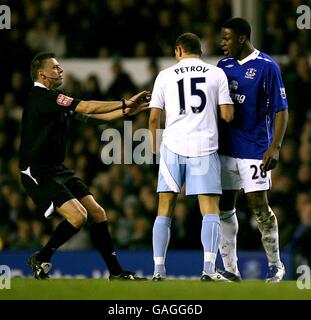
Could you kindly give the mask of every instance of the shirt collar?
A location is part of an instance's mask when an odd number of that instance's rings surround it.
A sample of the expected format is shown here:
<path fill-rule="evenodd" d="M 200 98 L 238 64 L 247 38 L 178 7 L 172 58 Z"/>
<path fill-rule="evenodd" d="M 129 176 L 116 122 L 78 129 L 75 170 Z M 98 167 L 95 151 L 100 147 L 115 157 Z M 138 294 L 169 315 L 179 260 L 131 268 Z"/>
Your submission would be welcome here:
<path fill-rule="evenodd" d="M 35 80 L 34 85 L 34 86 L 38 86 L 39 87 L 48 89 L 46 86 L 39 82 L 36 82 Z"/>
<path fill-rule="evenodd" d="M 255 49 L 253 52 L 243 59 L 242 60 L 238 60 L 236 61 L 240 64 L 238 65 L 242 65 L 246 63 L 251 60 L 253 60 L 257 58 L 260 52 L 259 50 Z"/>
<path fill-rule="evenodd" d="M 179 61 L 179 63 L 193 63 L 195 61 L 202 60 L 198 57 L 199 58 L 192 57 L 188 57 L 190 58 L 184 58 Z"/>

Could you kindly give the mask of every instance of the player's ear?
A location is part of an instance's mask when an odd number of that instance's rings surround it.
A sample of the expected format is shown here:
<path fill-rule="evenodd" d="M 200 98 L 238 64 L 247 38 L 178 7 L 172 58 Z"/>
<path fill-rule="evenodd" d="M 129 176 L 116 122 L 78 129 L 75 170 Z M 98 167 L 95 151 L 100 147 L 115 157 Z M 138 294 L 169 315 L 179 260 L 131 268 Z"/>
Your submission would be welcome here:
<path fill-rule="evenodd" d="M 39 74 L 42 79 L 46 79 L 48 77 L 40 71 L 39 70 Z"/>
<path fill-rule="evenodd" d="M 239 35 L 239 42 L 241 45 L 245 45 L 246 41 L 247 41 L 247 37 L 245 35 L 241 35 L 240 37 Z"/>
<path fill-rule="evenodd" d="M 180 46 L 176 46 L 175 48 L 175 52 L 176 58 L 180 58 L 182 55 L 182 47 Z"/>

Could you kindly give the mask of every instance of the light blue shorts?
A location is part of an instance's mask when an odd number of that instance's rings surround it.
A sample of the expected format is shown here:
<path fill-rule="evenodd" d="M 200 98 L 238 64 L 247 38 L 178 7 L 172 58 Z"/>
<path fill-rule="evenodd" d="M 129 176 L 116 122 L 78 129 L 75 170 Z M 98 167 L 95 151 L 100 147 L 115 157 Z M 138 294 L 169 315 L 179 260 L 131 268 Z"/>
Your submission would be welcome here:
<path fill-rule="evenodd" d="M 162 143 L 160 153 L 160 160 L 158 180 L 157 192 L 172 192 L 179 193 L 184 183 L 185 183 L 185 187 L 186 195 L 211 194 L 222 194 L 221 181 L 221 170 L 219 157 L 217 152 L 207 156 L 197 157 L 187 157 L 176 154 L 168 150 Z"/>

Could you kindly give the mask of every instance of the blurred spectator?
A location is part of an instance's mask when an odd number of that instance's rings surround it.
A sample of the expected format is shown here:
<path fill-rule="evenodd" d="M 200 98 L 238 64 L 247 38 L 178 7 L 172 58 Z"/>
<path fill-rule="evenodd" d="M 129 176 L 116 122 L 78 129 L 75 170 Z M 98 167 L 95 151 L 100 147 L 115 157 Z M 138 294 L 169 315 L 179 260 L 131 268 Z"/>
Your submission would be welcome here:
<path fill-rule="evenodd" d="M 311 237 L 311 198 L 309 197 L 308 201 L 300 208 L 299 213 L 300 223 L 297 227 L 287 248 L 294 252 L 296 256 L 296 266 L 303 264 L 309 265 L 311 268 L 311 249 L 310 245 Z"/>
<path fill-rule="evenodd" d="M 149 55 L 147 44 L 146 42 L 142 41 L 137 41 L 134 48 L 134 57 L 139 58 L 144 58 Z"/>
<path fill-rule="evenodd" d="M 82 93 L 82 89 L 81 84 L 75 76 L 69 73 L 68 72 L 65 76 L 63 87 L 64 91 L 70 96 L 77 96 L 81 97 Z"/>
<path fill-rule="evenodd" d="M 299 161 L 297 153 L 297 143 L 292 139 L 285 139 L 282 145 L 282 147 L 280 153 L 280 159 L 282 170 L 289 173 L 294 175 L 297 171 L 298 165 L 299 165 Z"/>
<path fill-rule="evenodd" d="M 107 99 L 118 99 L 119 96 L 120 98 L 124 97 L 129 97 L 135 94 L 137 90 L 136 86 L 133 82 L 128 74 L 123 70 L 122 65 L 120 60 L 116 60 L 112 65 L 112 73 L 114 78 L 112 82 L 107 90 L 106 95 Z"/>
<path fill-rule="evenodd" d="M 30 249 L 39 248 L 40 244 L 40 242 L 35 241 L 32 236 L 31 227 L 31 226 L 27 220 L 18 219 L 16 222 L 17 225 L 16 238 L 11 246 L 12 250 L 25 250 Z"/>
<path fill-rule="evenodd" d="M 155 59 L 151 59 L 149 62 L 148 66 L 149 78 L 148 82 L 141 86 L 141 90 L 147 90 L 152 91 L 154 84 L 154 82 L 159 72 L 159 67 L 157 62 Z"/>
<path fill-rule="evenodd" d="M 294 108 L 295 116 L 295 124 L 296 128 L 301 128 L 306 118 L 307 112 L 311 107 L 311 90 L 309 89 L 311 86 L 311 70 L 309 62 L 307 56 L 301 56 L 296 59 L 295 68 L 294 72 L 290 71 L 284 75 L 284 79 L 286 87 L 288 98 L 289 106 L 293 106 L 291 107 Z"/>
<path fill-rule="evenodd" d="M 273 206 L 272 209 L 276 216 L 277 217 L 279 234 L 279 243 L 280 249 L 281 251 L 285 249 L 287 245 L 291 238 L 295 228 L 294 224 L 288 222 L 286 215 L 286 211 L 280 206 Z"/>
<path fill-rule="evenodd" d="M 83 90 L 82 99 L 89 100 L 103 100 L 103 95 L 101 91 L 100 86 L 99 80 L 97 76 L 93 74 L 89 75 L 85 83 L 84 89 Z"/>
<path fill-rule="evenodd" d="M 22 106 L 24 102 L 28 95 L 29 83 L 31 81 L 26 81 L 23 75 L 20 71 L 16 71 L 12 73 L 11 80 L 11 86 L 10 90 L 14 96 L 16 101 L 17 105 Z"/>
<path fill-rule="evenodd" d="M 172 236 L 171 243 L 171 247 L 175 249 L 188 249 L 191 245 L 192 240 L 193 236 L 192 232 L 189 229 L 188 217 L 189 211 L 188 213 L 188 208 L 185 202 L 179 200 L 176 204 L 174 218 L 172 224 L 172 230 L 171 234 Z M 197 217 L 191 217 L 191 219 L 195 219 Z M 199 212 L 193 214 L 199 214 Z"/>
<path fill-rule="evenodd" d="M 301 163 L 298 170 L 298 180 L 297 178 L 298 184 L 298 189 L 302 191 L 305 190 L 311 190 L 311 167 L 310 163 Z"/>
<path fill-rule="evenodd" d="M 44 20 L 39 18 L 36 22 L 34 27 L 29 30 L 26 34 L 26 42 L 28 46 L 29 46 L 33 53 L 43 51 L 47 51 L 47 44 L 46 40 L 48 39 L 48 33 L 46 29 L 46 24 Z"/>
<path fill-rule="evenodd" d="M 281 18 L 279 14 L 280 10 L 279 5 L 274 2 L 270 7 L 270 9 L 266 11 L 265 22 L 264 21 L 265 27 L 264 37 L 265 41 L 264 41 L 262 50 L 267 53 L 274 54 L 281 52 L 284 52 L 285 45 L 284 28 L 283 28 L 280 20 Z"/>
<path fill-rule="evenodd" d="M 138 250 L 141 249 L 151 249 L 152 237 L 151 231 L 152 227 L 151 228 L 151 223 L 147 218 L 143 217 L 139 216 L 141 217 L 136 218 L 135 221 L 133 234 L 129 246 L 130 249 Z"/>
<path fill-rule="evenodd" d="M 119 220 L 120 214 L 121 213 L 116 210 L 112 208 L 107 208 L 106 212 L 107 218 L 109 222 L 108 227 L 109 225 L 109 231 L 114 242 L 116 243 L 116 236 Z"/>
<path fill-rule="evenodd" d="M 217 34 L 215 29 L 213 25 L 211 24 L 206 24 L 203 28 L 203 36 L 201 40 L 202 42 L 202 48 L 203 56 L 208 57 L 214 55 L 221 55 L 222 53 L 220 50 L 219 44 L 219 39 L 217 38 Z"/>
<path fill-rule="evenodd" d="M 299 150 L 299 158 L 302 163 L 311 163 L 311 141 L 301 141 L 301 144 Z"/>
<path fill-rule="evenodd" d="M 48 30 L 47 31 L 47 37 L 45 40 L 45 47 L 46 51 L 53 52 L 55 53 L 57 57 L 61 57 L 65 56 L 66 52 L 66 39 L 64 35 L 60 34 L 60 26 L 58 22 L 57 21 L 53 21 L 49 26 Z"/>
<path fill-rule="evenodd" d="M 129 196 L 123 200 L 123 210 L 124 214 L 119 220 L 116 233 L 116 237 L 117 243 L 120 247 L 124 248 L 128 247 L 131 243 L 133 238 L 133 236 L 135 229 L 135 223 L 137 216 L 138 218 L 139 206 L 138 199 L 134 196 Z"/>
<path fill-rule="evenodd" d="M 164 7 L 158 12 L 157 13 L 158 22 L 157 31 L 155 36 L 156 38 L 156 42 L 158 45 L 158 51 L 159 49 L 158 55 L 163 56 L 170 56 L 174 53 L 174 49 L 172 45 L 177 37 L 177 31 L 173 26 L 173 12 L 169 10 L 170 9 Z"/>
<path fill-rule="evenodd" d="M 140 187 L 139 199 L 142 206 L 142 211 L 145 216 L 151 221 L 156 217 L 157 209 L 157 195 L 153 189 L 148 185 L 147 185 Z"/>

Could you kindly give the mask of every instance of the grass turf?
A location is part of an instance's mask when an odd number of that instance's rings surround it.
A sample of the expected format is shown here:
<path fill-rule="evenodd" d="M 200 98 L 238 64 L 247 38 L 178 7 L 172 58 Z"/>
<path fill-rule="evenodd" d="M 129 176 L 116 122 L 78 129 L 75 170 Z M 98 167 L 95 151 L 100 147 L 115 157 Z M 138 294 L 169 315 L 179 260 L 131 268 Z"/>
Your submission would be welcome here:
<path fill-rule="evenodd" d="M 198 280 L 167 280 L 162 282 L 142 281 L 144 282 L 118 281 L 109 282 L 107 279 L 52 279 L 45 281 L 39 281 L 34 279 L 24 278 L 13 278 L 11 282 L 11 290 L 4 289 L 0 290 L 0 300 L 30 300 L 34 299 L 51 300 L 137 300 L 272 300 L 311 300 L 311 290 L 299 290 L 296 285 L 296 281 L 285 281 L 275 284 L 266 284 L 261 281 L 243 281 L 239 283 L 219 283 L 210 282 L 206 283 Z"/>

